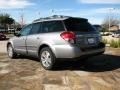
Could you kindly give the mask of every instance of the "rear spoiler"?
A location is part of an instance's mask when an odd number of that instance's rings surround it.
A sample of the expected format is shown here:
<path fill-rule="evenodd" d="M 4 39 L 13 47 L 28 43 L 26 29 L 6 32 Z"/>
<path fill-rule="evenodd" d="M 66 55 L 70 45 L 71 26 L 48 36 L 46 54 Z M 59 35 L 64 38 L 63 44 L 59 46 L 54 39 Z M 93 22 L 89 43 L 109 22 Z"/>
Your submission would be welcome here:
<path fill-rule="evenodd" d="M 88 22 L 88 19 L 82 18 L 72 17 L 70 17 L 64 20 L 78 20 L 82 22 Z"/>

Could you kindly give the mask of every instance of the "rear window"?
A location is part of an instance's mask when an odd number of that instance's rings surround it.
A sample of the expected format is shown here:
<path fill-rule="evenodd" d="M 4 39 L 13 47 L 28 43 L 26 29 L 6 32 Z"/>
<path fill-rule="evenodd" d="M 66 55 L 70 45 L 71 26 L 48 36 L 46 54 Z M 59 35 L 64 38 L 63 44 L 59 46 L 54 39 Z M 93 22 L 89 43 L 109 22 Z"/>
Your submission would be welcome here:
<path fill-rule="evenodd" d="M 96 29 L 89 23 L 88 22 L 86 19 L 75 19 L 74 18 L 70 19 L 64 20 L 64 24 L 65 24 L 67 30 L 70 31 L 78 31 L 83 32 L 96 31 Z"/>

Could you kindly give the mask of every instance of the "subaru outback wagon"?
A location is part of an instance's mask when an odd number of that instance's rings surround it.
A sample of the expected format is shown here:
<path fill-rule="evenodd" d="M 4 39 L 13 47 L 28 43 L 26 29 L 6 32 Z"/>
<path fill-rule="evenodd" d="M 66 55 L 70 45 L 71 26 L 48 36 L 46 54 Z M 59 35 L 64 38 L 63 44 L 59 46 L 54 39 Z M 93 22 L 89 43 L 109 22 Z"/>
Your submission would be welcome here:
<path fill-rule="evenodd" d="M 8 41 L 7 45 L 7 49 L 8 55 L 10 58 L 14 58 L 18 55 L 25 55 L 29 56 L 38 57 L 41 62 L 42 66 L 46 69 L 50 70 L 51 69 L 55 66 L 58 59 L 66 59 L 68 60 L 77 58 L 81 58 L 82 56 L 86 57 L 93 56 L 100 54 L 101 54 L 105 51 L 105 47 L 104 43 L 101 42 L 101 37 L 99 32 L 89 23 L 87 19 L 74 17 L 64 16 L 58 16 L 57 15 L 53 16 L 44 18 L 41 18 L 28 25 L 25 26 L 21 31 Z"/>

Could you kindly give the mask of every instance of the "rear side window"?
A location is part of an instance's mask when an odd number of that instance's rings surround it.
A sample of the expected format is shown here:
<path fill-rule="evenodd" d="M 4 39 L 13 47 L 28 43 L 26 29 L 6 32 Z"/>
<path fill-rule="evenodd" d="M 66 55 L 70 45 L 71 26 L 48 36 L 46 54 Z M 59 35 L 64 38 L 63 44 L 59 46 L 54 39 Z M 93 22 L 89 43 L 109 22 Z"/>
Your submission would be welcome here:
<path fill-rule="evenodd" d="M 32 29 L 31 29 L 29 34 L 31 35 L 32 34 L 36 34 L 40 33 L 41 27 L 41 23 L 35 23 L 32 25 Z"/>
<path fill-rule="evenodd" d="M 62 21 L 45 21 L 47 22 L 43 22 L 42 25 L 42 32 L 44 33 L 53 32 L 57 32 L 65 30 L 64 29 L 64 27 Z"/>
<path fill-rule="evenodd" d="M 96 31 L 96 29 L 89 23 L 87 22 L 89 21 L 82 19 L 84 20 L 80 19 L 76 19 L 72 18 L 70 19 L 64 20 L 64 24 L 65 24 L 67 30 L 70 31 L 78 31 L 83 32 Z"/>

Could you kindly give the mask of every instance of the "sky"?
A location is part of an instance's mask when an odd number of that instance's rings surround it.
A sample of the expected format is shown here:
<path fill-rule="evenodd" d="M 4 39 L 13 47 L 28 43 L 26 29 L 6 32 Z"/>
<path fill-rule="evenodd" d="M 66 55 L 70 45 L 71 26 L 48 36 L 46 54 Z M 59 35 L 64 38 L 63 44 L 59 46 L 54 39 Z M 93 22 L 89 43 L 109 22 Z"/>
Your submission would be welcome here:
<path fill-rule="evenodd" d="M 112 16 L 116 18 L 120 19 L 120 0 L 0 0 L 0 13 L 7 13 L 18 22 L 20 22 L 21 18 L 20 18 L 22 14 L 24 17 L 24 23 L 31 23 L 32 21 L 41 17 L 51 16 L 52 15 L 64 15 L 78 17 L 86 18 L 88 19 L 90 23 L 95 24 L 101 24 L 105 18 L 105 17 Z"/>

